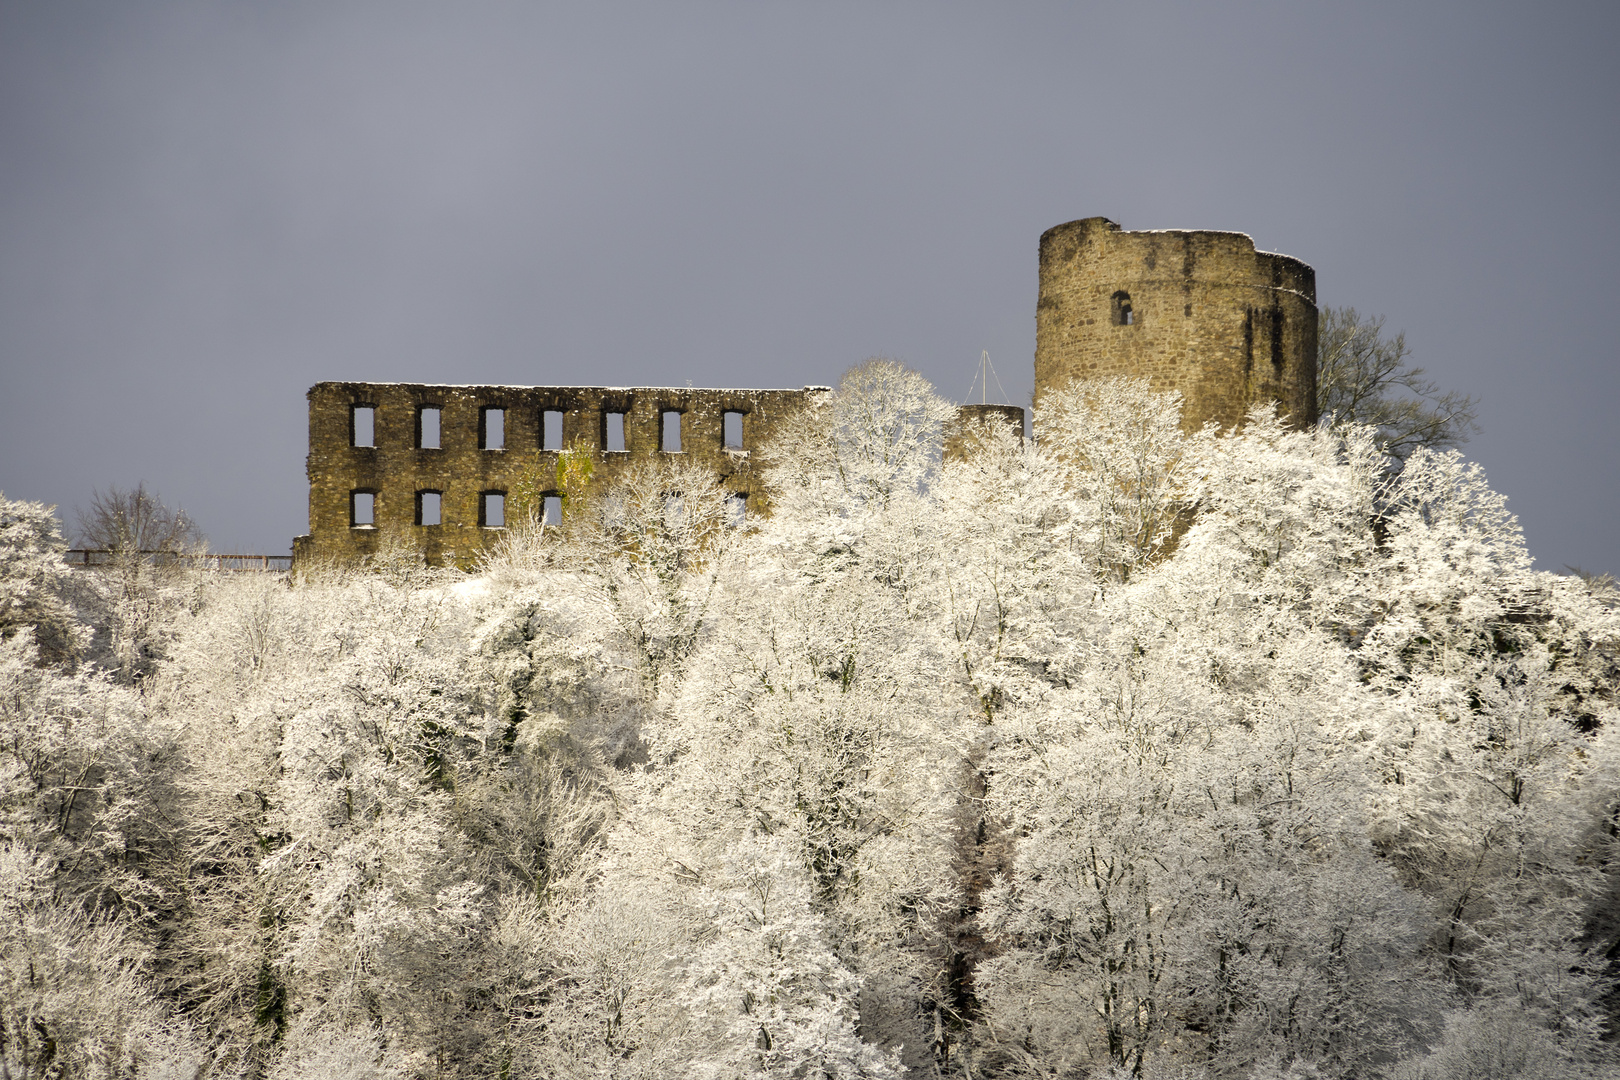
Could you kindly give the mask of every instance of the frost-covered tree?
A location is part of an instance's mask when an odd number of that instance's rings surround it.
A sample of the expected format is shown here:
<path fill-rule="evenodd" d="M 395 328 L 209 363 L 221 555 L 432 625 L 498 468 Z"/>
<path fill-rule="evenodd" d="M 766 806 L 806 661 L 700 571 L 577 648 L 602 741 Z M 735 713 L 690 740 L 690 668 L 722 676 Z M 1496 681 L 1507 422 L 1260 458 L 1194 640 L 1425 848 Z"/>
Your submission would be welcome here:
<path fill-rule="evenodd" d="M 581 571 L 635 656 L 651 700 L 678 682 L 708 622 L 719 575 L 739 535 L 732 522 L 728 494 L 708 470 L 672 458 L 633 464 L 619 482 L 601 493 L 572 524 L 567 563 Z"/>
<path fill-rule="evenodd" d="M 1145 380 L 1072 381 L 1049 396 L 1043 430 L 1049 432 L 1042 451 L 1055 466 L 1053 479 L 1069 498 L 1070 518 L 1058 527 L 1068 530 L 1095 573 L 1105 580 L 1127 581 L 1134 571 L 1156 560 L 1170 542 L 1186 503 L 1192 455 L 1206 436 L 1183 437 L 1180 431 L 1180 394 L 1149 394 Z"/>
<path fill-rule="evenodd" d="M 54 897 L 52 879 L 60 869 L 49 855 L 15 842 L 0 842 L 0 1075 L 16 1078 L 58 1076 L 165 1078 L 202 1075 L 210 1064 L 209 1049 L 190 1024 L 162 999 L 150 970 L 151 954 L 141 943 L 139 930 L 124 919 Z"/>
<path fill-rule="evenodd" d="M 53 508 L 34 502 L 7 500 L 0 492 L 0 639 L 8 639 L 22 632 L 29 632 L 46 661 L 62 661 L 74 657 L 88 645 L 89 630 L 77 617 L 71 601 L 70 570 L 62 560 L 65 546 Z"/>
<path fill-rule="evenodd" d="M 184 559 L 206 543 L 195 522 L 181 510 L 167 507 L 158 495 L 139 484 L 132 491 L 116 487 L 94 492 L 89 509 L 79 511 L 79 544 L 100 554 L 96 573 L 85 577 L 82 606 L 95 611 L 90 617 L 98 628 L 94 658 L 124 682 L 140 686 L 153 673 L 168 644 L 172 608 L 185 603 L 190 579 Z"/>

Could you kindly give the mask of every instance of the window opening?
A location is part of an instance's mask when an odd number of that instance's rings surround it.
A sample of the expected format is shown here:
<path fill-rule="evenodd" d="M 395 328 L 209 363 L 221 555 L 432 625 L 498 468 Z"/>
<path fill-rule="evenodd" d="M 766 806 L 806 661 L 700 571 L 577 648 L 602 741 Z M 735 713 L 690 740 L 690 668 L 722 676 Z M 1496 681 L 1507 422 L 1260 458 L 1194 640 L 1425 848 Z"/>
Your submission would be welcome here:
<path fill-rule="evenodd" d="M 1134 314 L 1128 292 L 1122 290 L 1114 293 L 1112 297 L 1113 319 L 1114 325 L 1134 325 Z"/>
<path fill-rule="evenodd" d="M 425 490 L 416 492 L 415 524 L 419 526 L 436 526 L 441 524 L 441 493 L 437 491 Z"/>
<path fill-rule="evenodd" d="M 679 494 L 672 493 L 665 496 L 664 503 L 664 512 L 665 526 L 672 530 L 677 529 L 683 524 L 684 512 L 684 498 Z"/>
<path fill-rule="evenodd" d="M 562 519 L 562 500 L 560 495 L 554 493 L 543 496 L 541 520 L 548 527 L 556 527 L 561 525 Z"/>
<path fill-rule="evenodd" d="M 357 447 L 375 447 L 374 433 L 375 405 L 352 405 L 350 411 L 351 445 Z"/>
<path fill-rule="evenodd" d="M 727 500 L 727 523 L 734 527 L 740 527 L 745 524 L 747 515 L 747 493 L 732 493 Z"/>
<path fill-rule="evenodd" d="M 480 411 L 480 429 L 479 448 L 486 450 L 504 450 L 504 408 L 486 407 Z"/>
<path fill-rule="evenodd" d="M 665 410 L 661 413 L 662 433 L 662 448 L 664 452 L 673 453 L 682 453 L 681 412 L 674 410 Z"/>
<path fill-rule="evenodd" d="M 423 406 L 417 409 L 416 428 L 416 447 L 426 449 L 440 449 L 441 409 L 437 406 Z"/>
<path fill-rule="evenodd" d="M 724 411 L 723 416 L 723 446 L 727 449 L 743 449 L 743 413 L 739 411 Z"/>
<path fill-rule="evenodd" d="M 478 526 L 485 528 L 504 528 L 505 500 L 505 493 L 498 491 L 488 491 L 480 493 Z"/>
<path fill-rule="evenodd" d="M 625 432 L 625 413 L 621 411 L 609 411 L 604 413 L 603 449 L 607 452 L 622 452 L 626 451 Z"/>
<path fill-rule="evenodd" d="M 368 490 L 356 490 L 351 493 L 351 528 L 375 528 L 375 493 Z"/>
<path fill-rule="evenodd" d="M 541 414 L 541 449 L 549 451 L 560 451 L 563 447 L 563 412 L 559 410 L 544 410 Z"/>

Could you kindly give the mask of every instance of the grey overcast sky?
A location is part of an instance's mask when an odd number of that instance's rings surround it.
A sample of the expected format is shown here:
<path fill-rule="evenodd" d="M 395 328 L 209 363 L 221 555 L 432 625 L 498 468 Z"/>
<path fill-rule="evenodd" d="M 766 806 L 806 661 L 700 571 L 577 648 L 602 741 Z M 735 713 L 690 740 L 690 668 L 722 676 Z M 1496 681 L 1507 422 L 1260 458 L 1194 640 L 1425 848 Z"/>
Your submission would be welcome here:
<path fill-rule="evenodd" d="M 960 400 L 987 349 L 1014 403 L 1027 404 L 1032 382 L 1037 239 L 1045 227 L 1098 214 L 1129 228 L 1236 229 L 1316 267 L 1320 303 L 1384 314 L 1438 383 L 1480 397 L 1483 432 L 1465 447 L 1520 517 L 1539 568 L 1620 572 L 1615 298 L 1620 276 L 1620 5 L 1608 2 L 858 3 L 106 2 L 0 0 L 0 491 L 73 509 L 99 487 L 145 482 L 198 519 L 218 550 L 282 553 L 306 526 L 306 388 L 321 379 L 766 387 L 826 383 L 871 354 L 901 358 Z"/>

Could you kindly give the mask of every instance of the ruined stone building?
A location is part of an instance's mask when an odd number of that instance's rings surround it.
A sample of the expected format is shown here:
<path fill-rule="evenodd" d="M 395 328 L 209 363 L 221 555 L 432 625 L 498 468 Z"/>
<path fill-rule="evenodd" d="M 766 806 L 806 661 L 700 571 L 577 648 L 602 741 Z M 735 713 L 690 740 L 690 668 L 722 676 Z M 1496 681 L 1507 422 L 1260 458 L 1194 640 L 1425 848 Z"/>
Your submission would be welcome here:
<path fill-rule="evenodd" d="M 294 561 L 347 561 L 372 553 L 390 535 L 420 549 L 429 563 L 470 562 L 505 525 L 508 494 L 558 473 L 565 453 L 586 461 L 593 485 L 612 482 L 635 459 L 675 453 L 711 469 L 744 514 L 765 509 L 764 483 L 752 455 L 785 418 L 827 387 L 772 390 L 443 385 L 325 381 L 309 389 L 309 534 L 294 540 Z M 1035 436 L 1039 439 L 1042 398 L 1069 380 L 1146 375 L 1155 389 L 1181 391 L 1189 429 L 1211 420 L 1235 427 L 1253 403 L 1271 403 L 1300 427 L 1316 421 L 1316 313 L 1313 269 L 1295 258 L 1258 251 L 1246 234 L 1207 231 L 1125 231 L 1107 218 L 1089 218 L 1054 227 L 1041 236 L 1035 367 Z M 1012 405 L 963 405 L 945 434 L 945 453 L 964 453 L 967 421 L 983 420 L 1023 430 L 1024 410 Z M 547 518 L 560 514 L 561 482 L 535 492 Z"/>
<path fill-rule="evenodd" d="M 310 388 L 309 534 L 294 541 L 295 560 L 346 560 L 373 553 L 385 536 L 403 537 L 420 547 L 430 563 L 471 560 L 505 522 L 506 498 L 522 484 L 556 478 L 563 451 L 589 455 L 592 485 L 610 483 L 635 459 L 671 453 L 710 467 L 737 500 L 740 513 L 761 508 L 762 490 L 751 452 L 790 414 L 827 387 L 777 390 L 569 387 L 326 382 Z M 542 512 L 556 520 L 562 493 L 560 481 L 538 490 Z"/>

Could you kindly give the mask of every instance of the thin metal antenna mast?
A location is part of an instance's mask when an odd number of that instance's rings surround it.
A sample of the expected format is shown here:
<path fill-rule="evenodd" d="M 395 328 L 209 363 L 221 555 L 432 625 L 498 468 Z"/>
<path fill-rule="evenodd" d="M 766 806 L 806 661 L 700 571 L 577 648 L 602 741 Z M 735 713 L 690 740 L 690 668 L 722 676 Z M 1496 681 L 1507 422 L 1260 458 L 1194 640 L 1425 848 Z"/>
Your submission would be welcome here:
<path fill-rule="evenodd" d="M 992 378 L 996 381 L 1004 403 L 1007 397 L 1006 392 L 999 379 L 990 360 L 988 350 L 981 350 L 981 360 L 966 398 L 967 403 L 971 403 L 971 393 L 974 386 L 978 386 L 981 390 L 981 404 L 987 404 L 988 381 Z"/>

